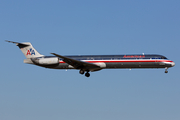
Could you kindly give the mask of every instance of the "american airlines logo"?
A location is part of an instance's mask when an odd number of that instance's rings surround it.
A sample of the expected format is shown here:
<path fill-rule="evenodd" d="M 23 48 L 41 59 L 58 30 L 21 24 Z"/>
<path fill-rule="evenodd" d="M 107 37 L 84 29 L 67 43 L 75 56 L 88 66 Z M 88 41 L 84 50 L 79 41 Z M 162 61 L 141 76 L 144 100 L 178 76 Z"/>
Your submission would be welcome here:
<path fill-rule="evenodd" d="M 27 51 L 27 54 L 25 55 L 35 55 L 35 51 L 31 48 Z"/>
<path fill-rule="evenodd" d="M 145 58 L 145 55 L 126 55 L 128 56 L 124 55 L 123 58 Z"/>

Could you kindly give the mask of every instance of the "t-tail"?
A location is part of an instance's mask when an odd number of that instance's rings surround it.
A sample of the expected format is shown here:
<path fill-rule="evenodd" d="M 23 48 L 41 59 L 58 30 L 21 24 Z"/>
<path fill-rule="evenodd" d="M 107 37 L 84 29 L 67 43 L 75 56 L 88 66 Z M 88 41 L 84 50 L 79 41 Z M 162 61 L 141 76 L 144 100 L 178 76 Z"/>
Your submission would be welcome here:
<path fill-rule="evenodd" d="M 14 43 L 15 44 L 20 48 L 22 52 L 25 56 L 27 59 L 38 57 L 41 57 L 45 55 L 42 55 L 38 52 L 36 50 L 32 45 L 30 42 L 20 43 L 6 40 L 6 42 Z"/>

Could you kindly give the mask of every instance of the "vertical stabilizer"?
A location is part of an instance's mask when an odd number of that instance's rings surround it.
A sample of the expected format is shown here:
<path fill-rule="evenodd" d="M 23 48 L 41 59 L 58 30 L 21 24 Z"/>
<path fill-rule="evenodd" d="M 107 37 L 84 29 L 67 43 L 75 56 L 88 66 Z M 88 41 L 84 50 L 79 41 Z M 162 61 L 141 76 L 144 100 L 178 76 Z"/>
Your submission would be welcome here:
<path fill-rule="evenodd" d="M 21 50 L 23 54 L 24 54 L 27 59 L 32 58 L 38 57 L 42 57 L 44 55 L 42 55 L 38 52 L 36 50 L 32 45 L 30 42 L 21 43 L 9 41 L 5 40 L 8 42 L 16 44 Z"/>

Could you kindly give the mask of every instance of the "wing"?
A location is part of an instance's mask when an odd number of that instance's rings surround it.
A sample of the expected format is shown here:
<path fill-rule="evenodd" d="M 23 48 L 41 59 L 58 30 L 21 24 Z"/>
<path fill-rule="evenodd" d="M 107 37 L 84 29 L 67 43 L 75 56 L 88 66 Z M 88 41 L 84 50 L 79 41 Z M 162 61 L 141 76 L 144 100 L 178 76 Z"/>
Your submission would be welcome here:
<path fill-rule="evenodd" d="M 66 57 L 53 53 L 50 53 L 58 57 L 64 59 L 62 60 L 75 68 L 75 69 L 79 69 L 93 71 L 101 70 L 100 66 L 97 66 L 97 65 L 86 62 L 76 60 Z"/>

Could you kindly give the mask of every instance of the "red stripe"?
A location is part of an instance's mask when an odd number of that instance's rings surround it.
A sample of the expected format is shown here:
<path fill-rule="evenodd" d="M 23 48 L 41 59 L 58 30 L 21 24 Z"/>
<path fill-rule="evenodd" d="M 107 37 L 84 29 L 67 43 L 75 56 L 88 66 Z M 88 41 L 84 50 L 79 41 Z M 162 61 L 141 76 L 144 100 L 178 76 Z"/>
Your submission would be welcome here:
<path fill-rule="evenodd" d="M 120 61 L 115 60 L 103 61 L 104 60 L 100 61 L 96 61 L 92 60 L 94 61 L 84 61 L 82 62 L 94 63 L 101 62 L 105 63 L 109 63 L 120 62 L 118 63 L 125 62 L 174 62 L 170 60 L 118 60 Z M 66 63 L 64 61 L 60 61 L 60 63 Z"/>

